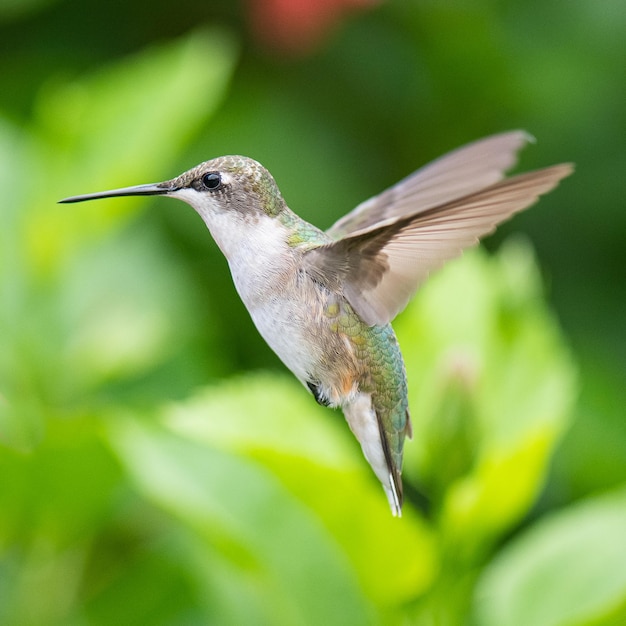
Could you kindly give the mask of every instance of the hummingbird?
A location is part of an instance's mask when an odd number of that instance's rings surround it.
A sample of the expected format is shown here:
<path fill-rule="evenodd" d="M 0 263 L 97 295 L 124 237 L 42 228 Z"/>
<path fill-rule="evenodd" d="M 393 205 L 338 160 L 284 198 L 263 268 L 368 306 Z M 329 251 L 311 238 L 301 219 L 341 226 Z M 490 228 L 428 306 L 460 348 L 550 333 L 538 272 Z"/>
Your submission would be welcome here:
<path fill-rule="evenodd" d="M 227 260 L 235 287 L 259 332 L 280 359 L 321 405 L 340 409 L 385 492 L 394 516 L 401 516 L 403 497 L 401 473 L 405 438 L 412 438 L 405 366 L 391 323 L 430 273 L 495 229 L 499 223 L 533 204 L 573 171 L 572 164 L 561 164 L 507 178 L 504 173 L 516 164 L 518 150 L 534 138 L 520 130 L 489 136 L 448 153 L 361 204 L 324 231 L 300 218 L 288 207 L 272 175 L 258 161 L 242 156 L 222 156 L 202 163 L 171 180 L 70 197 L 59 202 L 66 203 L 121 196 L 167 196 L 187 202 L 199 215 Z"/>

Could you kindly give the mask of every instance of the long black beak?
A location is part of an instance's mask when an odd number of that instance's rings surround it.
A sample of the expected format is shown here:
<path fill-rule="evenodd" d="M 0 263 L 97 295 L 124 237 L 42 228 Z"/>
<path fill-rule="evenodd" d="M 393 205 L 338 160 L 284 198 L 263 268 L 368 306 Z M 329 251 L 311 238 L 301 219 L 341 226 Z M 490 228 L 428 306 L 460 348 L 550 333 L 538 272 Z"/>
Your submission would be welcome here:
<path fill-rule="evenodd" d="M 138 196 L 165 195 L 176 189 L 168 183 L 156 183 L 154 184 L 146 184 L 88 194 L 73 196 L 60 200 L 59 203 L 73 203 L 103 198 L 127 196 Z"/>

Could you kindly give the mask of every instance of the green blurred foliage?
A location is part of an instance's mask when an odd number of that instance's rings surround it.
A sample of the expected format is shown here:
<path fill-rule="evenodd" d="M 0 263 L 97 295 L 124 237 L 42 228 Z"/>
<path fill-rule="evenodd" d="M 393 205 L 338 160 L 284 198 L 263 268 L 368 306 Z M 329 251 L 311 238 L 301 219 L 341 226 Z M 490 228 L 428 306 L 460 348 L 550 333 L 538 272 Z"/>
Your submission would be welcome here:
<path fill-rule="evenodd" d="M 626 525 L 626 490 L 616 491 L 573 506 L 538 523 L 508 546 L 485 570 L 478 587 L 476 606 L 480 623 L 489 626 L 580 624 L 618 624 L 626 622 L 626 601 L 624 594 L 626 583 L 626 543 L 623 538 Z"/>
<path fill-rule="evenodd" d="M 309 54 L 298 57 L 260 48 L 246 28 L 245 8 L 221 2 L 142 3 L 14 0 L 0 5 L 0 186 L 0 623 L 9 625 L 208 624 L 410 624 L 446 626 L 612 626 L 626 622 L 624 485 L 626 474 L 624 291 L 620 271 L 626 261 L 623 243 L 624 88 L 620 59 L 626 15 L 618 1 L 442 3 L 391 2 L 345 19 Z M 226 265 L 197 216 L 185 205 L 128 198 L 67 207 L 54 204 L 66 195 L 169 178 L 190 166 L 221 153 L 244 153 L 259 159 L 274 173 L 291 207 L 321 227 L 430 159 L 470 139 L 519 126 L 540 139 L 521 159 L 527 169 L 570 159 L 577 163 L 577 174 L 486 243 L 495 253 L 472 251 L 434 276 L 395 323 L 407 364 L 415 438 L 406 448 L 406 507 L 402 520 L 392 519 L 383 494 L 340 414 L 322 409 L 289 377 L 259 337 L 233 289 Z M 529 234 L 502 242 L 514 230 Z"/>

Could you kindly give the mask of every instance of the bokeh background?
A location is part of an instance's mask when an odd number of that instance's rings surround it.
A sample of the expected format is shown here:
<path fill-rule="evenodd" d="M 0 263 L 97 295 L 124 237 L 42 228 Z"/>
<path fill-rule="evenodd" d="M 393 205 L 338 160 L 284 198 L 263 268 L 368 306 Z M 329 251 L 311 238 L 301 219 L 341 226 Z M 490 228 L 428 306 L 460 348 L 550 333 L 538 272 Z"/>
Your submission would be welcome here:
<path fill-rule="evenodd" d="M 391 1 L 355 0 L 141 1 L 2 0 L 0 6 L 0 621 L 3 625 L 388 624 L 503 626 L 604 626 L 626 624 L 626 330 L 624 326 L 626 77 L 623 52 L 626 17 L 622 0 Z M 55 202 L 68 195 L 167 179 L 207 158 L 231 152 L 253 156 L 271 169 L 292 209 L 321 227 L 428 161 L 470 140 L 520 127 L 538 139 L 521 154 L 520 170 L 573 160 L 577 173 L 539 203 L 432 278 L 395 324 L 407 361 L 415 438 L 406 447 L 404 518 L 392 520 L 382 491 L 339 413 L 318 407 L 259 338 L 231 283 L 227 266 L 198 216 L 186 205 L 166 200 L 123 199 L 67 206 Z"/>

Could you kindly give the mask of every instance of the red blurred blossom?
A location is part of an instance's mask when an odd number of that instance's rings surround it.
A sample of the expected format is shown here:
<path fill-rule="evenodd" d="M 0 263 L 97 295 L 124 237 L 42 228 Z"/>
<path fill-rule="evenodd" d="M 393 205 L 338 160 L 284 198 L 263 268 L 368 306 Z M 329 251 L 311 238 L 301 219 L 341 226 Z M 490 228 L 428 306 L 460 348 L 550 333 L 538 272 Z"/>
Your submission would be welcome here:
<path fill-rule="evenodd" d="M 266 46 L 282 52 L 302 54 L 312 51 L 322 40 L 327 33 L 347 14 L 356 10 L 362 10 L 378 4 L 380 0 L 248 0 L 249 16 L 252 28 L 257 38 Z"/>

